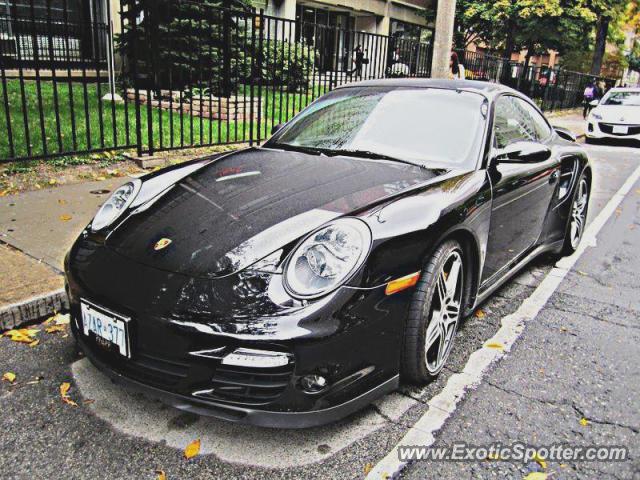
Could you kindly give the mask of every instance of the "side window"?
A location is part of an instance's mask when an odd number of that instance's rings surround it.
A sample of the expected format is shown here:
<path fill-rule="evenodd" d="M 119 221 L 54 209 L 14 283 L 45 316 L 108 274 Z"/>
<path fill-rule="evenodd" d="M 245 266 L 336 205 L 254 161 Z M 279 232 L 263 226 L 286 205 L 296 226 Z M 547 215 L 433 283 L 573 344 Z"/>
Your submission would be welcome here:
<path fill-rule="evenodd" d="M 552 131 L 548 124 L 542 115 L 530 104 L 520 99 L 514 98 L 515 101 L 520 105 L 527 111 L 535 130 L 536 134 L 537 140 L 542 142 L 548 139 L 551 135 Z"/>
<path fill-rule="evenodd" d="M 494 128 L 495 146 L 498 148 L 503 148 L 512 143 L 519 141 L 537 141 L 538 139 L 534 123 L 523 102 L 512 96 L 502 96 L 497 100 L 495 109 Z"/>

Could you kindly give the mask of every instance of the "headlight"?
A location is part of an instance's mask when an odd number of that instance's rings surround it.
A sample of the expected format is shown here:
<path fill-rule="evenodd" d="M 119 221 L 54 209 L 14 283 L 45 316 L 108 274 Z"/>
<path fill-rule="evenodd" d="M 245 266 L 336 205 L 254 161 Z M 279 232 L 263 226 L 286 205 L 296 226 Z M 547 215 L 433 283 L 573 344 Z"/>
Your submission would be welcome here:
<path fill-rule="evenodd" d="M 595 112 L 591 112 L 591 115 L 594 119 L 598 120 L 602 120 L 603 116 Z"/>
<path fill-rule="evenodd" d="M 91 227 L 92 231 L 96 232 L 112 224 L 129 206 L 139 192 L 142 182 L 138 179 L 134 179 L 115 190 L 109 198 L 101 207 L 93 219 Z"/>
<path fill-rule="evenodd" d="M 338 220 L 315 231 L 299 244 L 288 260 L 285 272 L 285 286 L 292 296 L 300 298 L 314 298 L 331 292 L 347 280 L 361 266 L 369 251 L 371 243 L 371 234 L 369 228 L 363 221 L 353 218 L 347 218 Z"/>

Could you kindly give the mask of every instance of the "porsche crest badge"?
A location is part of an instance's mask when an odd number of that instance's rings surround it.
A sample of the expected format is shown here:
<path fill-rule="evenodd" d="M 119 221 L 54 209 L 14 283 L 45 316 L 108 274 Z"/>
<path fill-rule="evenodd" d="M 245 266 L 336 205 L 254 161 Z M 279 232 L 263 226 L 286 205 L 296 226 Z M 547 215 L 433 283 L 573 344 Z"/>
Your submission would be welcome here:
<path fill-rule="evenodd" d="M 154 251 L 158 251 L 163 249 L 169 246 L 172 242 L 172 240 L 168 238 L 161 238 L 160 240 L 155 243 L 154 248 L 153 246 Z"/>

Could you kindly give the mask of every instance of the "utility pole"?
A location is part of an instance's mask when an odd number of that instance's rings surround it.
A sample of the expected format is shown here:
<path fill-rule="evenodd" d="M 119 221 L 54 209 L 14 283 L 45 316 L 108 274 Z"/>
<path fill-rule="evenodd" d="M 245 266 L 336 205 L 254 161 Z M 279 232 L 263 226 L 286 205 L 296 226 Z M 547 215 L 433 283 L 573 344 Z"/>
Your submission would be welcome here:
<path fill-rule="evenodd" d="M 434 45 L 432 68 L 431 74 L 432 78 L 448 78 L 449 72 L 449 66 L 453 37 L 453 33 L 456 4 L 456 0 L 438 0 L 437 5 L 437 10 Z"/>

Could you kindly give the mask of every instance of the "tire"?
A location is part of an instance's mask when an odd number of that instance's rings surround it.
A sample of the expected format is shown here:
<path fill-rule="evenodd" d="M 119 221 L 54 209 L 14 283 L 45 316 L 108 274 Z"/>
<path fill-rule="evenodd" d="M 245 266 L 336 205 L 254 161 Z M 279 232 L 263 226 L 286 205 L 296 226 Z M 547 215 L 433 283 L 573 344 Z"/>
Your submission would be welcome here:
<path fill-rule="evenodd" d="M 564 242 L 561 252 L 561 256 L 567 256 L 573 254 L 578 247 L 584 233 L 586 226 L 590 196 L 590 185 L 586 176 L 583 172 L 579 178 L 573 196 L 569 216 L 566 227 Z"/>
<path fill-rule="evenodd" d="M 404 332 L 404 339 L 401 360 L 401 373 L 406 380 L 415 383 L 424 383 L 433 379 L 440 373 L 450 353 L 463 309 L 462 303 L 465 292 L 464 274 L 465 274 L 463 249 L 457 241 L 449 240 L 441 244 L 426 262 L 412 298 Z M 444 314 L 442 314 L 442 304 L 446 305 Z M 429 335 L 429 346 L 427 349 L 427 331 Z"/>

